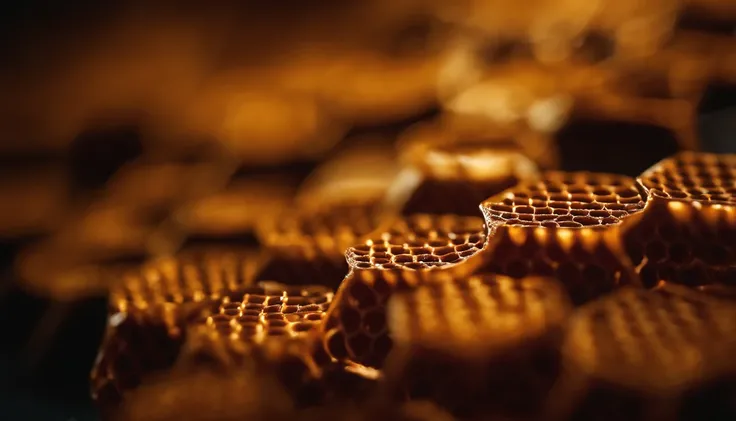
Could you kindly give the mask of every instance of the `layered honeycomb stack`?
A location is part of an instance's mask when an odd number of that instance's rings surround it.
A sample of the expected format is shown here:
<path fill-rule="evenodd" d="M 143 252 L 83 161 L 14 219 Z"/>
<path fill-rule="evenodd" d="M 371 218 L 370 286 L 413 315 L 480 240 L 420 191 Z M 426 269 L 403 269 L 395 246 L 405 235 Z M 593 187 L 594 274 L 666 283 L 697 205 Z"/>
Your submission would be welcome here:
<path fill-rule="evenodd" d="M 607 173 L 518 170 L 529 164 L 523 157 L 516 164 L 504 145 L 495 156 L 490 145 L 484 154 L 474 156 L 489 165 L 510 160 L 478 183 L 492 195 L 478 204 L 477 215 L 446 213 L 447 203 L 424 202 L 422 214 L 405 210 L 416 194 L 397 195 L 393 185 L 363 201 L 354 196 L 317 199 L 260 230 L 264 253 L 212 249 L 155 260 L 118 277 L 111 294 L 108 330 L 93 373 L 93 393 L 109 418 L 139 409 L 147 397 L 142 391 L 159 387 L 187 396 L 186 379 L 223 377 L 212 388 L 251 384 L 242 390 L 248 397 L 266 390 L 283 400 L 275 411 L 254 403 L 238 410 L 256 417 L 283 410 L 284 417 L 327 413 L 339 417 L 394 417 L 407 405 L 436 405 L 428 417 L 460 419 L 677 419 L 711 411 L 714 415 L 732 417 L 736 369 L 729 355 L 736 351 L 736 339 L 728 334 L 736 317 L 733 274 L 736 221 L 732 201 L 736 163 L 733 156 L 685 152 L 663 160 L 636 178 Z M 474 187 L 449 204 L 464 210 L 478 193 Z M 460 163 L 468 150 L 462 146 L 450 154 Z M 419 177 L 414 189 L 436 189 Z M 430 174 L 440 173 L 448 161 L 437 161 Z M 407 162 L 410 170 L 422 175 L 427 168 Z M 396 183 L 406 190 L 405 178 L 399 170 Z M 498 180 L 516 180 L 510 188 Z M 345 264 L 331 264 L 339 255 Z"/>
<path fill-rule="evenodd" d="M 92 393 L 107 419 L 400 419 L 404 420 L 735 419 L 736 371 L 733 365 L 736 282 L 736 156 L 700 153 L 694 115 L 709 84 L 736 84 L 736 51 L 732 36 L 712 31 L 721 21 L 736 28 L 736 9 L 716 0 L 598 1 L 572 0 L 509 4 L 485 0 L 454 2 L 366 2 L 365 18 L 391 16 L 376 45 L 428 16 L 443 22 L 426 30 L 423 54 L 363 51 L 350 39 L 320 43 L 326 53 L 314 55 L 286 45 L 280 59 L 214 75 L 189 101 L 171 101 L 176 121 L 153 121 L 152 134 L 178 139 L 182 133 L 209 135 L 227 146 L 226 156 L 189 158 L 174 164 L 139 160 L 121 168 L 101 193 L 78 205 L 71 219 L 51 218 L 30 231 L 55 231 L 51 238 L 20 253 L 17 268 L 26 289 L 66 302 L 97 295 L 109 297 L 107 330 L 92 375 Z M 438 109 L 440 113 L 391 138 L 383 150 L 351 137 L 361 129 Z M 294 180 L 246 175 L 254 162 L 291 162 L 306 158 L 320 163 L 298 189 Z M 350 31 L 333 21 L 317 19 L 321 42 Z M 171 161 L 183 142 L 149 145 L 148 151 Z M 39 216 L 14 221 L 24 231 Z M 328 160 L 326 150 L 350 132 Z M 355 38 L 375 40 L 376 30 Z"/>

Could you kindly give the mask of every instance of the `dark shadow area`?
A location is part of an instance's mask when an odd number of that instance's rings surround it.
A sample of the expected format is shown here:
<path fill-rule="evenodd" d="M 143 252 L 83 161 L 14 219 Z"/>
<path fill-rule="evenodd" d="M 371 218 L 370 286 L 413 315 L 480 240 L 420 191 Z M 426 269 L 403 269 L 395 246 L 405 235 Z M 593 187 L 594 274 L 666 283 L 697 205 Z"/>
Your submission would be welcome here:
<path fill-rule="evenodd" d="M 556 135 L 562 159 L 562 169 L 568 171 L 590 171 L 619 173 L 631 176 L 636 176 L 660 160 L 675 153 L 678 149 L 676 137 L 670 130 L 656 126 L 610 121 L 580 120 L 571 122 Z"/>

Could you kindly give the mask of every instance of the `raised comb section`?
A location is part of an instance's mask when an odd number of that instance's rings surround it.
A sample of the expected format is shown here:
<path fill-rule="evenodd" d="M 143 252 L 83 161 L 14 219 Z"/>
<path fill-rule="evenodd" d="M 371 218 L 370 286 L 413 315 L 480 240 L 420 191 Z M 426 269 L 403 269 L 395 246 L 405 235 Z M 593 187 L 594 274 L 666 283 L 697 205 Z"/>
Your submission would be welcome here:
<path fill-rule="evenodd" d="M 125 273 L 120 282 L 112 288 L 110 297 L 111 311 L 123 313 L 130 311 L 155 311 L 162 308 L 165 304 L 181 304 L 218 299 L 226 292 L 235 290 L 251 283 L 257 267 L 257 258 L 251 253 L 222 251 L 215 253 L 204 252 L 160 259 L 146 263 L 138 270 Z"/>
<path fill-rule="evenodd" d="M 697 202 L 703 204 L 715 204 L 736 206 L 736 155 L 722 155 L 699 153 L 681 153 L 658 164 L 641 175 L 641 182 L 649 191 L 654 196 L 686 202 Z"/>
<path fill-rule="evenodd" d="M 437 138 L 436 127 L 420 127 L 403 141 L 400 152 L 406 167 L 395 181 L 390 193 L 389 204 L 403 215 L 410 215 L 415 213 L 452 214 L 464 216 L 475 216 L 479 215 L 478 204 L 483 200 L 523 181 L 538 179 L 538 170 L 535 164 L 507 141 L 463 141 L 456 139 Z"/>
<path fill-rule="evenodd" d="M 659 417 L 681 413 L 679 405 L 689 406 L 698 402 L 688 402 L 688 396 L 727 379 L 732 387 L 736 366 L 732 357 L 736 344 L 732 334 L 736 326 L 736 307 L 731 303 L 714 299 L 708 295 L 678 287 L 664 285 L 653 291 L 634 289 L 624 289 L 587 306 L 577 312 L 571 322 L 563 350 L 568 374 L 561 384 L 574 390 L 567 411 L 575 414 L 574 419 L 671 419 Z M 728 407 L 728 395 L 716 395 L 725 398 L 719 402 L 711 402 L 715 407 L 699 407 L 701 415 L 719 413 Z"/>
<path fill-rule="evenodd" d="M 515 226 L 578 228 L 611 225 L 619 223 L 623 218 L 644 208 L 644 199 L 631 178 L 611 174 L 550 172 L 545 174 L 542 182 L 522 184 L 507 191 L 496 197 L 484 202 L 483 206 L 487 219 L 492 223 Z"/>
<path fill-rule="evenodd" d="M 231 339 L 248 340 L 258 343 L 269 337 L 276 336 L 296 337 L 308 332 L 319 324 L 332 301 L 333 292 L 324 287 L 314 286 L 301 288 L 263 281 L 259 286 L 246 289 L 243 293 L 223 298 L 216 313 L 199 322 L 214 330 L 220 335 Z"/>
<path fill-rule="evenodd" d="M 396 223 L 377 239 L 367 241 L 365 245 L 353 247 L 346 253 L 352 269 L 341 285 L 323 326 L 325 346 L 329 354 L 338 360 L 354 362 L 376 368 L 381 366 L 391 346 L 386 324 L 385 305 L 393 292 L 415 287 L 434 272 L 456 267 L 460 268 L 483 247 L 485 240 L 481 218 L 468 217 L 416 215 Z"/>
<path fill-rule="evenodd" d="M 286 283 L 321 284 L 333 288 L 337 287 L 347 271 L 344 254 L 347 248 L 362 241 L 380 225 L 380 218 L 378 214 L 378 204 L 374 203 L 350 202 L 351 203 L 334 204 L 314 210 L 310 209 L 302 214 L 290 215 L 278 219 L 276 225 L 266 224 L 258 229 L 259 238 L 268 254 L 268 259 L 255 277 Z"/>
<path fill-rule="evenodd" d="M 662 280 L 691 286 L 698 286 L 715 284 L 736 285 L 736 199 L 736 155 L 720 155 L 697 153 L 681 153 L 654 166 L 640 176 L 640 183 L 649 191 L 649 198 L 644 212 L 624 224 L 626 249 L 644 284 L 652 288 Z"/>
<path fill-rule="evenodd" d="M 454 281 L 450 279 L 424 284 L 409 292 L 396 294 L 389 303 L 388 315 L 390 330 L 395 346 L 388 363 L 387 375 L 391 381 L 399 383 L 412 398 L 428 398 L 457 413 L 466 414 L 472 413 L 488 415 L 490 411 L 512 415 L 539 411 L 558 370 L 558 349 L 562 328 L 572 308 L 562 287 L 554 280 L 542 278 L 515 279 L 503 276 L 481 275 Z"/>
<path fill-rule="evenodd" d="M 483 230 L 483 220 L 478 217 L 463 217 L 452 215 L 435 216 L 418 214 L 402 219 L 391 226 L 387 231 L 376 238 L 370 238 L 363 244 L 349 248 L 346 255 L 349 266 L 361 269 L 375 268 L 384 269 L 406 268 L 411 269 L 423 269 L 436 267 L 451 263 L 457 263 L 474 254 L 484 246 L 485 234 Z"/>
<path fill-rule="evenodd" d="M 620 223 L 643 209 L 645 202 L 634 180 L 628 177 L 608 174 L 578 172 L 574 173 L 552 172 L 546 174 L 541 182 L 520 185 L 485 201 L 482 205 L 487 224 L 492 234 L 480 256 L 484 262 L 480 271 L 522 278 L 529 276 L 555 277 L 563 283 L 576 305 L 610 291 L 617 286 L 634 282 L 633 270 L 621 245 L 618 227 Z"/>

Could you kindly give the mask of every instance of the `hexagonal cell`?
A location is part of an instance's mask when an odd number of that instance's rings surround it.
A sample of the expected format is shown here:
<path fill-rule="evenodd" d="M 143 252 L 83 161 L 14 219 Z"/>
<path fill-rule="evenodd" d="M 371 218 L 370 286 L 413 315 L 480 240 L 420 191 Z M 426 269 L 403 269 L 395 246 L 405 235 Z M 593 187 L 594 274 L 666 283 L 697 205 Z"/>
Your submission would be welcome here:
<path fill-rule="evenodd" d="M 416 215 L 391 225 L 383 234 L 349 250 L 347 256 L 352 269 L 339 288 L 333 305 L 323 326 L 325 347 L 330 355 L 339 360 L 380 368 L 391 346 L 391 340 L 387 334 L 385 306 L 393 292 L 415 287 L 431 276 L 441 276 L 437 273 L 464 272 L 472 268 L 466 261 L 478 252 L 485 242 L 485 235 L 482 229 L 482 221 L 478 218 L 453 216 Z"/>
<path fill-rule="evenodd" d="M 550 402 L 557 419 L 697 419 L 704 414 L 726 416 L 718 419 L 730 419 L 735 415 L 729 402 L 736 365 L 732 356 L 736 346 L 731 334 L 736 328 L 736 305 L 680 287 L 665 285 L 652 291 L 626 288 L 582 308 L 572 317 L 563 348 L 565 371 Z M 714 391 L 711 402 L 703 402 L 699 397 L 704 390 Z"/>
<path fill-rule="evenodd" d="M 642 174 L 639 181 L 648 193 L 649 197 L 644 211 L 635 217 L 628 220 L 622 226 L 627 251 L 645 286 L 652 287 L 662 280 L 692 286 L 699 286 L 711 284 L 733 284 L 733 266 L 736 262 L 736 188 L 736 155 L 721 155 L 698 153 L 682 153 L 657 164 Z"/>
<path fill-rule="evenodd" d="M 538 176 L 537 166 L 522 154 L 513 142 L 498 140 L 489 142 L 456 140 L 452 142 L 445 142 L 427 135 L 420 128 L 403 140 L 400 152 L 404 165 L 404 169 L 395 180 L 388 193 L 387 206 L 403 215 L 418 213 L 445 214 L 456 214 L 462 216 L 479 216 L 478 204 L 486 198 L 514 185 L 520 181 L 534 179 Z"/>
<path fill-rule="evenodd" d="M 564 284 L 574 302 L 578 304 L 610 291 L 617 286 L 636 281 L 633 270 L 620 243 L 617 226 L 625 219 L 641 211 L 645 202 L 633 179 L 627 177 L 600 173 L 575 173 L 551 172 L 545 174 L 542 182 L 522 184 L 483 202 L 482 208 L 491 233 L 488 243 L 481 254 L 484 263 L 479 272 L 497 273 L 519 278 L 534 275 L 556 277 Z"/>
<path fill-rule="evenodd" d="M 436 402 L 459 416 L 488 415 L 513 417 L 538 415 L 546 396 L 556 378 L 559 362 L 558 348 L 563 327 L 571 308 L 563 287 L 552 279 L 538 278 L 515 279 L 503 276 L 481 275 L 460 279 L 426 283 L 410 291 L 396 294 L 391 298 L 388 309 L 389 330 L 395 346 L 385 368 L 388 383 L 396 385 L 413 399 L 428 399 Z"/>

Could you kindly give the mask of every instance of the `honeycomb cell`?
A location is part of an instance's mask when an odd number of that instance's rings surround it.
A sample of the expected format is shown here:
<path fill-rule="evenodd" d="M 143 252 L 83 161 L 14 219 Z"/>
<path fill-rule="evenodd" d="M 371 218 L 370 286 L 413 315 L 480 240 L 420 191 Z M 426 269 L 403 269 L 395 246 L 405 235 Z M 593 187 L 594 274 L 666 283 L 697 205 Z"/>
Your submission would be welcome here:
<path fill-rule="evenodd" d="M 473 267 L 466 264 L 469 258 L 478 252 L 485 242 L 482 220 L 478 218 L 447 215 L 415 215 L 394 223 L 381 235 L 347 251 L 347 259 L 352 269 L 341 285 L 323 327 L 325 348 L 331 356 L 341 361 L 348 361 L 380 369 L 392 344 L 388 334 L 385 319 L 385 308 L 387 301 L 394 292 L 415 287 L 437 271 L 451 270 L 468 271 Z"/>
<path fill-rule="evenodd" d="M 583 307 L 574 314 L 569 325 L 563 347 L 565 373 L 551 402 L 555 415 L 570 419 L 674 419 L 683 408 L 699 404 L 690 398 L 698 395 L 701 390 L 724 386 L 722 380 L 728 380 L 733 388 L 733 374 L 736 368 L 732 356 L 736 346 L 732 333 L 736 327 L 736 306 L 732 303 L 678 286 L 662 284 L 653 290 L 626 288 Z M 729 394 L 714 394 L 724 399 L 712 401 L 712 407 L 699 407 L 700 414 L 714 414 L 733 410 L 728 404 Z"/>
<path fill-rule="evenodd" d="M 536 165 L 522 154 L 511 142 L 494 142 L 466 141 L 442 142 L 426 137 L 420 129 L 415 136 L 406 138 L 400 151 L 405 168 L 397 177 L 388 193 L 387 206 L 403 215 L 410 215 L 415 213 L 452 214 L 463 216 L 479 216 L 478 205 L 484 199 L 514 185 L 523 180 L 537 179 L 538 173 Z"/>
<path fill-rule="evenodd" d="M 483 202 L 482 208 L 489 231 L 488 243 L 477 259 L 485 260 L 479 272 L 495 273 L 521 278 L 534 275 L 556 277 L 564 284 L 574 302 L 578 304 L 610 291 L 617 286 L 637 281 L 620 242 L 618 226 L 623 220 L 641 211 L 646 203 L 633 178 L 608 174 L 550 172 L 545 174 L 541 182 L 521 184 Z"/>
<path fill-rule="evenodd" d="M 643 212 L 627 221 L 622 226 L 626 249 L 644 284 L 652 288 L 662 280 L 690 286 L 700 286 L 714 284 L 733 284 L 732 266 L 736 263 L 736 172 L 736 156 L 686 152 L 676 155 L 657 164 L 641 175 L 639 182 L 648 194 L 648 199 Z"/>
<path fill-rule="evenodd" d="M 389 328 L 396 347 L 387 361 L 386 374 L 389 384 L 396 384 L 413 398 L 430 399 L 460 416 L 481 415 L 531 416 L 540 410 L 559 368 L 559 345 L 562 329 L 571 309 L 566 293 L 560 284 L 549 278 L 532 278 L 516 279 L 499 275 L 481 275 L 455 280 L 449 279 L 424 284 L 411 291 L 394 294 L 388 306 Z"/>

